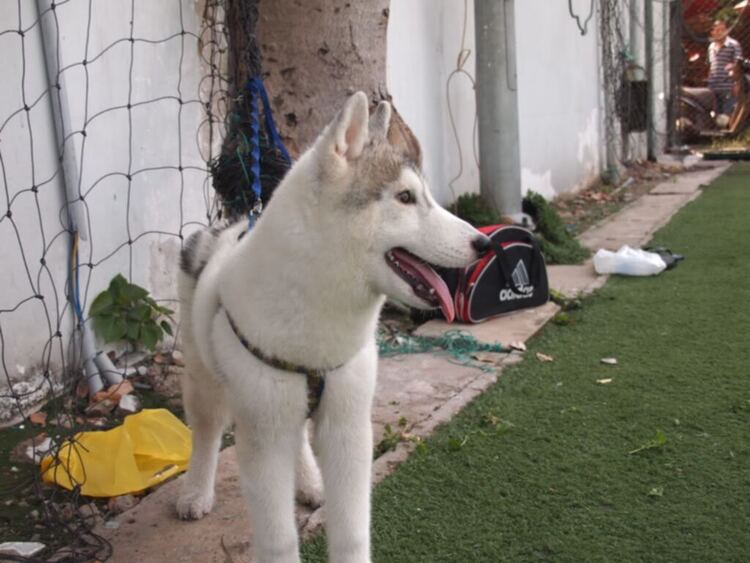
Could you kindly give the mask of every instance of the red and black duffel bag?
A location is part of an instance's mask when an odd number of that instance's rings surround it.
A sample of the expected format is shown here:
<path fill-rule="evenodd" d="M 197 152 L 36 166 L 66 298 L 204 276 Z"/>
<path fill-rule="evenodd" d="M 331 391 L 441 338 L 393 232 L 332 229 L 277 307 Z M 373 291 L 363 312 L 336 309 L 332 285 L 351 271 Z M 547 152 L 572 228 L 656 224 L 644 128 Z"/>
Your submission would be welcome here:
<path fill-rule="evenodd" d="M 528 230 L 509 225 L 493 225 L 478 229 L 492 240 L 491 249 L 484 257 L 466 268 L 445 270 L 440 273 L 453 296 L 456 320 L 468 323 L 477 323 L 502 314 L 545 304 L 549 298 L 549 288 L 545 263 L 537 241 Z"/>

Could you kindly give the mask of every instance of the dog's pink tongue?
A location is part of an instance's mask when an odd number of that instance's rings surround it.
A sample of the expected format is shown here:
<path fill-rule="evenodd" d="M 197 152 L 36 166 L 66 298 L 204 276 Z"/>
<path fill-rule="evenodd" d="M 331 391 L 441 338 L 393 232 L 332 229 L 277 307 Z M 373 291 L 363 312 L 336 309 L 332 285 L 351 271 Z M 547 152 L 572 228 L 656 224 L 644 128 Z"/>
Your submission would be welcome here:
<path fill-rule="evenodd" d="M 449 290 L 443 279 L 428 265 L 416 259 L 411 255 L 398 249 L 394 249 L 393 252 L 401 263 L 406 263 L 422 278 L 427 285 L 435 290 L 438 300 L 441 309 L 447 322 L 452 323 L 455 317 L 455 310 L 453 300 Z"/>

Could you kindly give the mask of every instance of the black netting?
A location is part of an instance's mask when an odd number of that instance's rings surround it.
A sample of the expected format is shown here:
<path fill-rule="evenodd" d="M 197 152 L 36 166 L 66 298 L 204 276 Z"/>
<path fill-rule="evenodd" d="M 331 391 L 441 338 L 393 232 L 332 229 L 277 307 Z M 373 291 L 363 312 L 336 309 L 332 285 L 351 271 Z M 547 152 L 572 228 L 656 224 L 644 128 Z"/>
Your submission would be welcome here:
<path fill-rule="evenodd" d="M 48 416 L 59 423 L 46 429 L 52 454 L 65 438 L 88 428 L 100 428 L 85 411 L 89 401 L 75 390 L 95 390 L 97 377 L 105 388 L 117 376 L 94 364 L 94 372 L 80 369 L 88 353 L 86 330 L 93 334 L 89 316 L 90 303 L 117 273 L 150 291 L 157 304 L 175 309 L 174 275 L 181 243 L 193 228 L 211 223 L 220 213 L 213 193 L 211 171 L 222 151 L 226 119 L 239 93 L 228 91 L 230 66 L 224 0 L 188 1 L 114 0 L 106 3 L 89 0 L 30 1 L 5 2 L 0 13 L 0 48 L 2 52 L 0 92 L 0 329 L 0 424 L 6 426 L 25 419 L 44 402 Z M 65 545 L 57 560 L 74 561 L 105 560 L 111 555 L 107 542 L 93 532 L 93 520 L 80 508 L 89 503 L 76 487 L 72 493 L 41 483 L 37 466 L 4 461 L 0 482 L 0 535 L 4 541 L 38 539 L 49 546 L 44 556 Z M 242 64 L 258 70 L 259 58 L 253 39 L 244 49 Z M 116 372 L 128 374 L 131 355 L 113 358 Z M 21 438 L 32 429 L 28 421 L 11 429 Z M 17 509 L 20 490 L 34 517 Z M 5 440 L 0 449 L 7 458 L 13 444 Z M 20 529 L 34 537 L 17 537 Z"/>

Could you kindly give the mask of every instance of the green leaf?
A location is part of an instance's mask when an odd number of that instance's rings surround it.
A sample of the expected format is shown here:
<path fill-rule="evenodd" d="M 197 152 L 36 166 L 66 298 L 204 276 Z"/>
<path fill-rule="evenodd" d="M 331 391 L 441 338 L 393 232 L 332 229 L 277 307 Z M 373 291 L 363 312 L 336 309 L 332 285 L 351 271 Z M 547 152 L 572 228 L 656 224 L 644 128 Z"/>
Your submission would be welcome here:
<path fill-rule="evenodd" d="M 661 430 L 657 429 L 655 439 L 655 443 L 657 447 L 664 446 L 662 445 L 666 444 L 667 440 L 665 433 Z"/>
<path fill-rule="evenodd" d="M 152 315 L 152 311 L 150 307 L 145 304 L 140 304 L 135 309 L 135 313 L 138 319 L 142 321 L 146 321 L 150 320 Z"/>
<path fill-rule="evenodd" d="M 95 323 L 94 327 L 96 332 L 107 342 L 113 342 L 121 339 L 127 334 L 127 323 L 123 318 L 109 315 L 105 316 L 95 317 Z"/>
<path fill-rule="evenodd" d="M 103 291 L 95 298 L 90 307 L 89 312 L 90 316 L 95 316 L 103 314 L 109 310 L 113 306 L 114 301 L 112 294 L 107 291 Z"/>
<path fill-rule="evenodd" d="M 448 445 L 449 449 L 453 451 L 457 451 L 461 449 L 465 445 L 468 440 L 468 436 L 466 436 L 462 439 L 456 438 L 449 438 Z"/>
<path fill-rule="evenodd" d="M 111 281 L 108 290 L 111 293 L 114 300 L 119 301 L 124 289 L 128 284 L 127 280 L 120 274 L 117 274 Z"/>
<path fill-rule="evenodd" d="M 141 287 L 135 284 L 127 284 L 123 289 L 123 295 L 131 302 L 136 302 L 148 296 L 148 291 Z"/>
<path fill-rule="evenodd" d="M 144 346 L 150 350 L 154 350 L 157 343 L 162 337 L 162 332 L 158 325 L 152 324 L 146 324 L 142 326 L 141 332 L 141 336 L 142 340 Z"/>
<path fill-rule="evenodd" d="M 628 452 L 630 455 L 638 453 L 647 450 L 655 449 L 663 447 L 667 442 L 667 438 L 665 434 L 662 430 L 657 429 L 654 439 L 651 440 L 640 446 L 640 447 Z"/>
<path fill-rule="evenodd" d="M 105 342 L 111 342 L 116 340 L 114 328 L 114 316 L 100 316 L 95 318 L 95 322 L 94 327 L 96 332 L 103 338 Z"/>
<path fill-rule="evenodd" d="M 127 326 L 127 331 L 126 336 L 129 341 L 137 342 L 139 338 L 140 330 L 141 326 L 139 322 L 128 321 Z"/>
<path fill-rule="evenodd" d="M 117 335 L 112 340 L 119 340 L 125 337 L 128 331 L 128 323 L 124 318 L 120 317 L 115 317 L 113 327 L 113 334 Z"/>
<path fill-rule="evenodd" d="M 173 335 L 172 329 L 170 325 L 167 321 L 163 320 L 162 320 L 160 324 L 161 327 L 163 331 L 167 334 L 171 336 Z"/>

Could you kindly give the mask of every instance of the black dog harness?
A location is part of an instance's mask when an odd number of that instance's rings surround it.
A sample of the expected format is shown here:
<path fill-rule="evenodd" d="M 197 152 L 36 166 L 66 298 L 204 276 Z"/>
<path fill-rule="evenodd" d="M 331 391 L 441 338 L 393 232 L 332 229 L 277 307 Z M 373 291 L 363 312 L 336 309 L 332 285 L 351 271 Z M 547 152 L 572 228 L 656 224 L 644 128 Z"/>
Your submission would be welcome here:
<path fill-rule="evenodd" d="M 320 369 L 311 368 L 297 364 L 264 354 L 261 350 L 249 343 L 249 342 L 236 325 L 226 309 L 224 309 L 228 321 L 230 326 L 242 345 L 254 356 L 267 365 L 280 370 L 299 374 L 306 376 L 308 407 L 307 416 L 312 416 L 317 409 L 321 401 L 325 386 L 325 376 L 330 372 L 342 366 L 340 365 L 332 368 Z"/>

